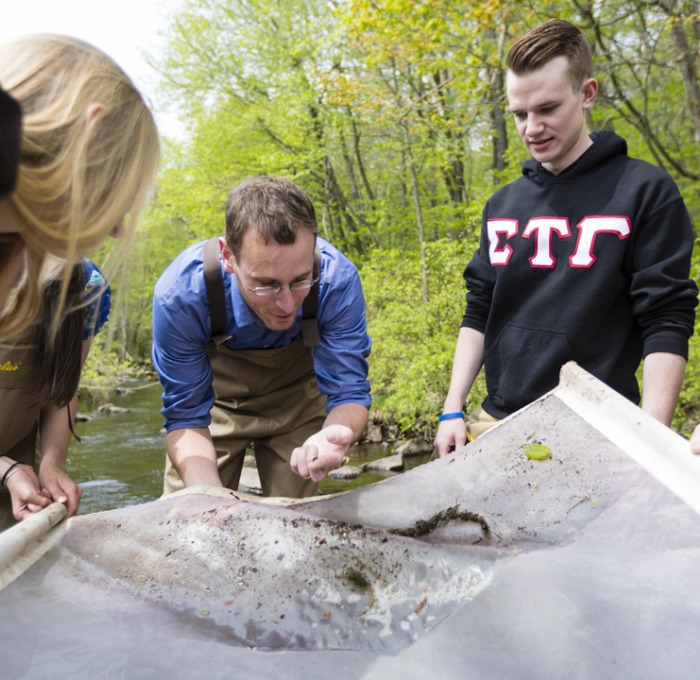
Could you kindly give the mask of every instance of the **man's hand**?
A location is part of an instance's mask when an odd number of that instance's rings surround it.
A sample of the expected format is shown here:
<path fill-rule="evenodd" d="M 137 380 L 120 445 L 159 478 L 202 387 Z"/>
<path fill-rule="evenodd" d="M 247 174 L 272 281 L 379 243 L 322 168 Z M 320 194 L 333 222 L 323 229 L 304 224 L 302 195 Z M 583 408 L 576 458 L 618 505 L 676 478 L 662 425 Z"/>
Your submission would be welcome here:
<path fill-rule="evenodd" d="M 12 471 L 6 482 L 6 486 L 11 495 L 13 514 L 16 520 L 21 520 L 37 512 L 51 503 L 51 499 L 42 492 L 37 478 L 32 468 L 28 465 L 22 464 Z"/>
<path fill-rule="evenodd" d="M 433 444 L 440 457 L 443 457 L 452 451 L 460 448 L 466 444 L 467 440 L 467 432 L 465 420 L 461 418 L 455 418 L 442 421 L 439 423 L 437 432 Z"/>
<path fill-rule="evenodd" d="M 338 424 L 326 426 L 319 432 L 308 438 L 302 446 L 293 450 L 290 463 L 293 471 L 304 478 L 310 478 L 317 483 L 323 480 L 329 471 L 340 466 L 355 438 L 353 431 L 350 427 Z"/>

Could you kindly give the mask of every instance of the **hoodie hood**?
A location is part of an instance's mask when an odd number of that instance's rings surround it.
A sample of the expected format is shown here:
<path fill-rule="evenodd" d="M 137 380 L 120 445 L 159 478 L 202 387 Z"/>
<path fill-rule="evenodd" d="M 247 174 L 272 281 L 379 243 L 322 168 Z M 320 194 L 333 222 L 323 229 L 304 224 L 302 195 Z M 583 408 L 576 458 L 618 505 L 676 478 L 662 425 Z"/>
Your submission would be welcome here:
<path fill-rule="evenodd" d="M 607 130 L 599 130 L 589 134 L 593 144 L 573 163 L 556 175 L 544 168 L 542 164 L 533 158 L 529 159 L 522 164 L 522 173 L 524 177 L 540 185 L 554 181 L 568 179 L 573 175 L 583 172 L 592 167 L 597 167 L 605 159 L 611 156 L 618 155 L 627 156 L 627 144 L 625 140 L 614 132 Z"/>

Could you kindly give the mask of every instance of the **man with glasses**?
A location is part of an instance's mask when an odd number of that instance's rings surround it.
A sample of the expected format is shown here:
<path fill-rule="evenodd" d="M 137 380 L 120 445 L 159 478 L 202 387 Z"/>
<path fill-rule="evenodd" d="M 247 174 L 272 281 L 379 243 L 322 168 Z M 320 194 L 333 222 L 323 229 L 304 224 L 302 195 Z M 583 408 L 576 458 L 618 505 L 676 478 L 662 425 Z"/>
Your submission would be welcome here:
<path fill-rule="evenodd" d="M 331 245 L 319 237 L 313 205 L 304 192 L 291 181 L 277 177 L 256 177 L 239 184 L 230 192 L 226 208 L 226 235 L 188 248 L 167 268 L 156 285 L 153 308 L 153 360 L 162 383 L 167 453 L 164 493 L 200 483 L 237 489 L 246 450 L 252 443 L 264 495 L 299 497 L 311 495 L 328 472 L 342 464 L 348 449 L 364 431 L 371 401 L 367 361 L 371 344 L 366 328 L 365 304 L 358 272 L 352 263 Z"/>

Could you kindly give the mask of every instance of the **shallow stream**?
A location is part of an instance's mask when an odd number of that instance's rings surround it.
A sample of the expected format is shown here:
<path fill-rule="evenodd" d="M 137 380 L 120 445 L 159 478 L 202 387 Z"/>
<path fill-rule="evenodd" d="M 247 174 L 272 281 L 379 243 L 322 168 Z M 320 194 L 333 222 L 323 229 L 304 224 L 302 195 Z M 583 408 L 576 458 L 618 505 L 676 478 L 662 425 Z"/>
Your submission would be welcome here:
<path fill-rule="evenodd" d="M 79 404 L 79 413 L 90 417 L 90 421 L 77 423 L 76 432 L 83 441 L 71 443 L 68 467 L 69 474 L 82 486 L 83 492 L 79 514 L 102 511 L 153 500 L 162 494 L 162 477 L 165 458 L 165 439 L 162 427 L 160 384 L 153 385 L 125 393 L 111 393 L 109 403 L 129 410 L 122 414 L 101 413 L 97 407 L 89 407 L 84 403 Z M 357 466 L 393 454 L 393 444 L 362 444 L 353 446 L 348 464 Z M 365 485 L 384 479 L 386 475 L 364 472 L 359 478 L 346 481 L 327 479 L 320 486 L 321 493 L 333 493 Z M 406 458 L 406 470 L 428 461 L 429 455 Z"/>

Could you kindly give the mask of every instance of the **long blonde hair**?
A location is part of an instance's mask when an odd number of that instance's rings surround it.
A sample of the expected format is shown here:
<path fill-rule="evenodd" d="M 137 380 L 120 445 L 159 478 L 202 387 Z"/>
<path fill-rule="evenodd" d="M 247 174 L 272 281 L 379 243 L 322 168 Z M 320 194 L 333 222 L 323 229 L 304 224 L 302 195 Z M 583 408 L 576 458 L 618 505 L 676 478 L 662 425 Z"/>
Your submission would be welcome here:
<path fill-rule="evenodd" d="M 7 202 L 27 246 L 25 275 L 10 303 L 0 314 L 0 337 L 14 334 L 34 320 L 41 302 L 41 264 L 46 253 L 65 259 L 67 271 L 84 255 L 94 250 L 128 214 L 124 232 L 128 242 L 155 175 L 159 158 L 159 139 L 152 113 L 128 76 L 104 53 L 90 44 L 71 37 L 55 35 L 32 35 L 0 48 L 0 86 L 19 102 L 23 110 L 21 154 L 17 187 Z"/>

